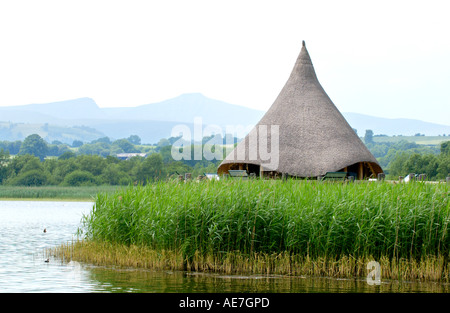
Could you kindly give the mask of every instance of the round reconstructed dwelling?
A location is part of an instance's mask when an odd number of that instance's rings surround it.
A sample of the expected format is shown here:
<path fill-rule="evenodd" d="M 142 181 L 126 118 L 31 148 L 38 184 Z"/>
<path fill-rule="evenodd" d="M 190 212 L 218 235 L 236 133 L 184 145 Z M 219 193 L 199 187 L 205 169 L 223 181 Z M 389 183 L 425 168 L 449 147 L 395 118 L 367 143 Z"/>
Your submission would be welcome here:
<path fill-rule="evenodd" d="M 218 174 L 226 174 L 230 170 L 246 170 L 249 174 L 254 173 L 261 176 L 270 175 L 286 175 L 298 177 L 320 177 L 329 172 L 346 172 L 359 180 L 371 176 L 375 177 L 383 171 L 376 159 L 367 148 L 333 103 L 319 82 L 304 41 L 302 47 L 291 74 L 285 85 L 270 108 L 254 128 L 250 132 L 223 161 L 219 166 Z"/>

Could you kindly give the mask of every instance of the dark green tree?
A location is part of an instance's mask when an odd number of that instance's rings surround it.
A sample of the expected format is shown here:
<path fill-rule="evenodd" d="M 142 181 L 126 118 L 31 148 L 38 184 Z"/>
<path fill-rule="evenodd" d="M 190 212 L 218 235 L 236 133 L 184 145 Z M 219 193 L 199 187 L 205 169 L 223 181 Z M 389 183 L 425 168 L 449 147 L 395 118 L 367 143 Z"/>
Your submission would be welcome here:
<path fill-rule="evenodd" d="M 446 142 L 442 142 L 440 146 L 440 150 L 443 155 L 450 155 L 450 141 L 444 141 Z"/>
<path fill-rule="evenodd" d="M 37 134 L 33 134 L 26 137 L 21 146 L 19 153 L 21 155 L 29 154 L 38 157 L 42 162 L 44 159 L 47 155 L 48 151 L 48 147 L 46 142 Z"/>
<path fill-rule="evenodd" d="M 78 154 L 85 155 L 99 155 L 105 157 L 109 155 L 110 155 L 110 144 L 109 144 L 102 142 L 98 142 L 94 144 L 85 144 L 79 148 L 78 153 Z"/>
<path fill-rule="evenodd" d="M 105 136 L 106 137 L 102 137 L 95 140 L 91 141 L 91 144 L 100 143 L 112 144 L 111 143 L 111 141 L 109 137 Z"/>
<path fill-rule="evenodd" d="M 34 169 L 36 170 L 32 170 L 24 172 L 19 175 L 18 176 L 11 180 L 10 184 L 16 186 L 41 186 L 46 185 L 46 184 L 48 180 L 48 174 L 40 170 Z"/>
<path fill-rule="evenodd" d="M 74 140 L 72 144 L 72 147 L 79 147 L 83 145 L 83 142 L 79 140 Z"/>
<path fill-rule="evenodd" d="M 450 154 L 441 154 L 439 157 L 439 164 L 437 170 L 437 178 L 441 179 L 445 179 L 448 176 L 450 176 Z"/>
<path fill-rule="evenodd" d="M 165 175 L 164 165 L 163 160 L 160 154 L 154 153 L 149 156 L 142 162 L 138 168 L 138 172 L 136 174 L 138 180 L 144 184 L 148 181 L 152 181 L 160 179 L 164 177 Z"/>
<path fill-rule="evenodd" d="M 33 156 L 29 154 L 25 154 L 27 155 L 19 155 L 10 160 L 10 161 L 7 167 L 8 171 L 8 176 L 15 176 L 19 174 L 21 172 L 25 172 L 26 170 L 39 169 L 40 169 L 40 161 L 38 157 Z"/>
<path fill-rule="evenodd" d="M 131 179 L 128 174 L 120 170 L 120 168 L 118 164 L 110 164 L 105 167 L 101 176 L 100 177 L 103 183 L 105 183 L 109 185 L 126 185 L 132 183 Z"/>
<path fill-rule="evenodd" d="M 126 139 L 120 139 L 113 142 L 113 145 L 115 145 L 122 149 L 125 153 L 130 153 L 139 152 L 132 143 L 131 143 Z"/>
<path fill-rule="evenodd" d="M 126 139 L 132 144 L 135 145 L 140 145 L 141 143 L 141 138 L 139 136 L 135 135 L 132 135 Z"/>
<path fill-rule="evenodd" d="M 93 174 L 91 172 L 77 170 L 67 175 L 64 180 L 63 185 L 68 186 L 86 186 L 99 185 Z"/>
<path fill-rule="evenodd" d="M 371 130 L 366 130 L 365 134 L 364 139 L 365 144 L 373 143 L 373 131 Z"/>
<path fill-rule="evenodd" d="M 70 151 L 67 151 L 65 152 L 57 158 L 60 160 L 65 160 L 67 159 L 76 157 L 76 154 L 74 152 Z"/>
<path fill-rule="evenodd" d="M 56 184 L 60 184 L 64 179 L 67 175 L 77 170 L 79 170 L 80 166 L 78 162 L 77 161 L 78 157 L 76 158 L 71 158 L 63 160 L 58 160 L 58 165 L 53 169 L 52 173 L 53 173 L 52 177 Z M 45 163 L 47 163 L 47 159 Z"/>
<path fill-rule="evenodd" d="M 32 157 L 27 161 L 21 169 L 20 172 L 22 173 L 34 170 L 42 171 L 43 169 L 42 162 L 36 157 Z"/>
<path fill-rule="evenodd" d="M 106 166 L 106 159 L 100 156 L 96 155 L 85 155 L 83 156 L 79 156 L 76 160 L 79 166 L 79 169 L 93 174 L 95 176 L 100 176 L 103 170 Z"/>
<path fill-rule="evenodd" d="M 5 151 L 9 151 L 10 156 L 11 155 L 15 155 L 19 153 L 22 142 L 20 141 L 8 142 L 10 141 L 0 141 L 0 149 L 4 149 Z"/>
<path fill-rule="evenodd" d="M 3 182 L 7 177 L 7 172 L 8 174 L 7 167 L 10 160 L 10 156 L 8 151 L 5 152 L 3 148 L 1 149 L 0 150 L 0 184 L 4 183 Z"/>

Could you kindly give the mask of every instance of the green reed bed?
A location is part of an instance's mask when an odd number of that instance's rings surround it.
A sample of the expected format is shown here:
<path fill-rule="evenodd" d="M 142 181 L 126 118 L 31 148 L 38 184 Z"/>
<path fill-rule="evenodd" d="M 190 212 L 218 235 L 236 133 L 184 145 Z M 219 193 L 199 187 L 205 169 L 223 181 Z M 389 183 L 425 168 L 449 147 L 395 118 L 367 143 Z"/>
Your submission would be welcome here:
<path fill-rule="evenodd" d="M 79 231 L 84 240 L 74 246 L 103 254 L 106 250 L 105 245 L 121 246 L 127 251 L 143 249 L 165 256 L 172 255 L 171 260 L 163 261 L 165 267 L 228 272 L 248 272 L 298 274 L 314 274 L 345 277 L 367 275 L 366 265 L 371 259 L 380 262 L 384 277 L 422 278 L 436 280 L 449 279 L 449 267 L 447 263 L 450 245 L 448 230 L 450 221 L 449 188 L 447 184 L 427 184 L 421 183 L 399 184 L 367 182 L 345 184 L 310 181 L 224 180 L 220 181 L 192 183 L 160 182 L 144 186 L 130 187 L 112 194 L 98 194 L 93 212 L 83 218 Z M 132 254 L 123 252 L 121 257 L 115 256 L 116 260 Z"/>
<path fill-rule="evenodd" d="M 9 200 L 62 200 L 71 200 L 94 201 L 96 197 L 97 193 L 114 193 L 122 187 L 114 186 L 108 186 L 79 186 L 75 187 L 57 186 L 33 186 L 29 187 L 21 186 L 0 186 L 0 199 Z"/>

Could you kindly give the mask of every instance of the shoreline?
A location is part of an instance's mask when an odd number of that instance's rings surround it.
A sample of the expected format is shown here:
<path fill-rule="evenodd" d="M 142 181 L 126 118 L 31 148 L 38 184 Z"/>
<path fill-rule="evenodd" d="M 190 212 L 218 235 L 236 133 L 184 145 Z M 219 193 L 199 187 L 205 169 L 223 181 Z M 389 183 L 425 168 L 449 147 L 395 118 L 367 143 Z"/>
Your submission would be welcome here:
<path fill-rule="evenodd" d="M 445 256 L 428 255 L 420 258 L 420 260 L 403 258 L 397 259 L 384 256 L 377 258 L 371 256 L 355 257 L 351 255 L 345 255 L 338 258 L 334 257 L 313 257 L 291 254 L 287 252 L 267 253 L 255 252 L 249 255 L 236 251 L 228 252 L 222 255 L 209 254 L 201 255 L 197 250 L 189 261 L 180 251 L 166 250 L 154 250 L 144 246 L 117 244 L 106 242 L 84 241 L 74 241 L 46 250 L 46 254 L 66 262 L 75 261 L 98 266 L 112 266 L 120 268 L 127 268 L 151 270 L 178 270 L 196 273 L 208 273 L 238 275 L 273 275 L 296 276 L 327 277 L 345 279 L 368 278 L 368 263 L 375 261 L 380 265 L 380 280 L 387 280 L 450 283 L 450 267 Z"/>
<path fill-rule="evenodd" d="M 95 199 L 81 198 L 0 198 L 0 201 L 37 201 L 66 202 L 90 202 L 95 203 Z"/>
<path fill-rule="evenodd" d="M 124 186 L 113 186 L 105 185 L 103 186 L 80 186 L 76 187 L 58 186 L 34 186 L 30 187 L 8 186 L 0 186 L 0 201 L 60 201 L 83 202 L 94 202 L 98 194 L 112 194 L 120 190 Z"/>

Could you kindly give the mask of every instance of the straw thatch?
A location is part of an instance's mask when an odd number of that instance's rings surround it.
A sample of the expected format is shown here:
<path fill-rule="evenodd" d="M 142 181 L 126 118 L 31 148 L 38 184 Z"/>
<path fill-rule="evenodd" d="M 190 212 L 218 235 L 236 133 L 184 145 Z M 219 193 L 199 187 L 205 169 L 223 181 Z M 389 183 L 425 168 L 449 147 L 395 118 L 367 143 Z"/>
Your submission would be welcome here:
<path fill-rule="evenodd" d="M 271 171 L 299 177 L 315 177 L 324 175 L 328 172 L 344 171 L 356 173 L 359 179 L 372 175 L 376 175 L 383 172 L 375 158 L 370 152 L 330 99 L 318 81 L 314 68 L 304 42 L 303 46 L 290 76 L 274 103 L 255 127 L 247 136 L 227 157 L 220 165 L 218 169 L 219 174 L 227 173 L 231 169 L 245 169 L 250 172 L 254 172 L 259 175 L 263 171 Z M 270 152 L 270 147 L 277 143 L 274 139 L 276 128 L 271 128 L 272 125 L 279 125 L 279 148 L 278 161 L 275 168 L 266 168 L 268 163 L 267 155 L 262 157 L 258 151 L 256 158 L 254 151 L 267 150 L 265 142 L 261 142 L 265 147 L 260 147 L 260 135 L 266 131 L 261 125 L 266 125 L 268 137 L 266 142 Z M 250 134 L 258 134 L 255 139 Z"/>

